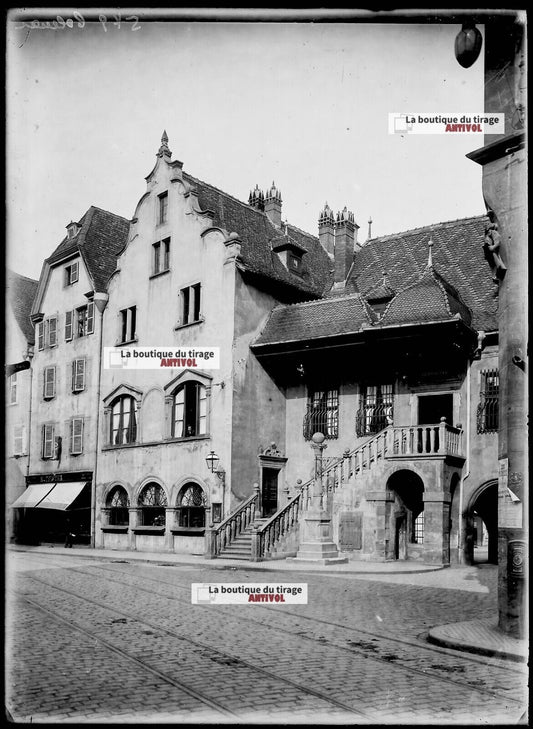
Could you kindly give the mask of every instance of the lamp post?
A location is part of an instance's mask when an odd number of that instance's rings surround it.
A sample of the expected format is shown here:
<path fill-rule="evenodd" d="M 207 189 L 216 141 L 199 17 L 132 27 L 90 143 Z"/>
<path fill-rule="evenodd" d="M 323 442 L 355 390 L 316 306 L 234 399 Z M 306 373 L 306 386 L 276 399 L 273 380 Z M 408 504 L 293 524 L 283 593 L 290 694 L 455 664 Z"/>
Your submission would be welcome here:
<path fill-rule="evenodd" d="M 323 452 L 326 447 L 324 434 L 318 432 L 313 435 L 311 447 L 313 448 L 315 463 L 313 484 L 311 491 L 311 505 L 304 519 L 303 528 L 303 538 L 295 558 L 290 558 L 289 561 L 306 562 L 312 562 L 326 565 L 344 563 L 348 562 L 347 558 L 340 557 L 337 547 L 332 538 L 332 530 L 331 519 L 323 507 Z"/>
<path fill-rule="evenodd" d="M 225 493 L 225 470 L 219 467 L 219 462 L 220 460 L 217 454 L 213 451 L 211 451 L 206 458 L 206 462 L 207 466 L 211 473 L 215 474 L 221 482 L 222 494 L 222 514 L 224 514 L 225 504 L 224 505 Z"/>

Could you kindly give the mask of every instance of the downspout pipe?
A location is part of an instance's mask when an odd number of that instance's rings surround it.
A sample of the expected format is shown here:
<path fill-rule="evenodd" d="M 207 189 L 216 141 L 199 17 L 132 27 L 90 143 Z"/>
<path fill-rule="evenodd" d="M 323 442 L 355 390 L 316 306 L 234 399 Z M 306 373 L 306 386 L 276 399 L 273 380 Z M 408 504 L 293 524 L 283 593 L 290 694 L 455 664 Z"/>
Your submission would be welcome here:
<path fill-rule="evenodd" d="M 104 311 L 107 305 L 109 297 L 107 293 L 94 293 L 94 303 L 96 308 L 100 313 L 100 318 L 98 356 L 98 370 L 96 394 L 96 428 L 95 455 L 92 486 L 91 493 L 91 547 L 95 549 L 96 543 L 96 489 L 99 455 L 100 427 L 100 417 L 101 381 L 103 362 L 103 352 L 102 348 L 103 338 L 103 325 Z"/>
<path fill-rule="evenodd" d="M 458 550 L 459 564 L 465 564 L 464 525 L 464 483 L 470 474 L 470 451 L 471 429 L 471 366 L 472 362 L 469 358 L 467 364 L 466 387 L 466 428 L 465 432 L 466 440 L 466 460 L 464 466 L 464 474 L 461 479 L 459 486 L 460 490 L 459 495 L 459 509 Z"/>

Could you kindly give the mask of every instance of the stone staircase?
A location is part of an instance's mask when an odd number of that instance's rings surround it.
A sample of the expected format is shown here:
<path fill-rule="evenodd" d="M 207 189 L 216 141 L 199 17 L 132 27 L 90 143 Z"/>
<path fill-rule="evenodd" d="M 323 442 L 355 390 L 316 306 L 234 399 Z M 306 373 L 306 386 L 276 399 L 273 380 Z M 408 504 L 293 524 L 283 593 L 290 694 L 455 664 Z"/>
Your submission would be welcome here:
<path fill-rule="evenodd" d="M 268 520 L 268 518 L 255 518 L 253 522 L 241 533 L 235 536 L 232 542 L 226 546 L 222 548 L 217 557 L 224 559 L 244 560 L 251 561 L 252 535 L 253 531 L 262 527 Z"/>

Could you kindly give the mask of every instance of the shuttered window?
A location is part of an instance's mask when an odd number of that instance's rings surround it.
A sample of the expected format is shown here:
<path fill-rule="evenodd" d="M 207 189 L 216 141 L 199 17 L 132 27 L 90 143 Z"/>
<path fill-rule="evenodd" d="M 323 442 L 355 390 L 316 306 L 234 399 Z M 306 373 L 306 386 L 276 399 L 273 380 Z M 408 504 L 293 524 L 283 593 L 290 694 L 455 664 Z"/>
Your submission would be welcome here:
<path fill-rule="evenodd" d="M 82 358 L 83 359 L 77 359 L 72 362 L 72 392 L 78 392 L 85 390 L 85 382 L 86 360 Z"/>
<path fill-rule="evenodd" d="M 83 435 L 84 423 L 83 418 L 73 418 L 71 422 L 70 437 L 70 454 L 81 454 L 83 451 Z"/>
<path fill-rule="evenodd" d="M 44 368 L 43 383 L 43 396 L 46 400 L 55 397 L 56 389 L 56 370 L 55 366 L 54 366 Z"/>

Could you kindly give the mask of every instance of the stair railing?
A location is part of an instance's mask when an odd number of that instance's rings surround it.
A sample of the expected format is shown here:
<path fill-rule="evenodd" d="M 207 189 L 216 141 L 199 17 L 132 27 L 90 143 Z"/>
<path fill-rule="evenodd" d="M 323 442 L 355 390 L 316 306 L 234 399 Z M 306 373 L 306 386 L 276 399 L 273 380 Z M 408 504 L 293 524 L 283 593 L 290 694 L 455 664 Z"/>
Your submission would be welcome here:
<path fill-rule="evenodd" d="M 256 482 L 254 485 L 254 493 L 239 505 L 236 510 L 220 523 L 216 526 L 213 525 L 205 530 L 205 553 L 208 558 L 215 558 L 241 534 L 252 524 L 258 511 L 259 503 L 259 486 Z"/>
<path fill-rule="evenodd" d="M 351 451 L 345 451 L 342 456 L 323 467 L 322 474 L 324 486 L 327 493 L 333 493 L 354 476 L 371 468 L 373 464 L 386 458 L 392 458 L 400 456 L 423 457 L 429 455 L 460 455 L 462 451 L 462 430 L 447 424 L 444 419 L 438 424 L 400 427 L 389 425 L 364 443 Z M 313 479 L 300 486 L 300 491 L 282 508 L 252 534 L 252 561 L 261 561 L 269 551 L 273 549 L 279 540 L 289 532 L 309 506 L 310 500 L 310 489 Z"/>

